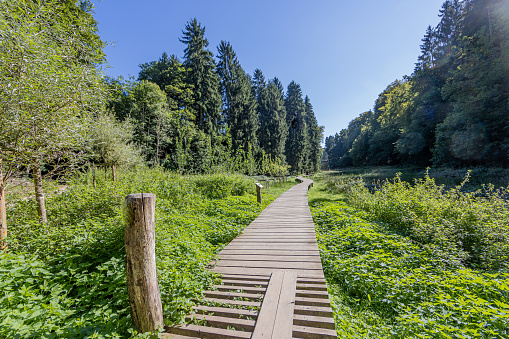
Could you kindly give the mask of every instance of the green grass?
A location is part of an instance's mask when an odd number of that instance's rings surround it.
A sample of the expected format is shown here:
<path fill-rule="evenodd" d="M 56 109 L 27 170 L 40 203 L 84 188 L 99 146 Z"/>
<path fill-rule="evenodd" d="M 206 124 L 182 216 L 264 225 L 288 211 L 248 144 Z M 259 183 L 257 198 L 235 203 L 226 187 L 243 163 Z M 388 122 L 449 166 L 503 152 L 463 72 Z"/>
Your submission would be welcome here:
<path fill-rule="evenodd" d="M 75 180 L 64 193 L 51 196 L 47 202 L 49 223 L 43 226 L 37 222 L 34 200 L 11 200 L 8 209 L 9 251 L 0 255 L 0 338 L 124 338 L 137 335 L 132 326 L 126 287 L 124 236 L 122 204 L 126 195 L 131 193 L 146 192 L 156 193 L 156 259 L 165 323 L 169 325 L 180 322 L 206 289 L 220 279 L 206 268 L 218 251 L 234 238 L 278 195 L 292 186 L 294 182 L 272 185 L 270 189 L 263 191 L 263 206 L 256 202 L 254 180 L 238 175 L 209 175 L 184 177 L 158 170 L 141 170 L 130 172 L 120 172 L 116 184 L 98 176 L 97 189 L 92 188 L 90 173 Z"/>
<path fill-rule="evenodd" d="M 509 338 L 509 275 L 506 270 L 505 259 L 501 256 L 496 270 L 491 266 L 475 267 L 469 262 L 450 262 L 451 256 L 457 249 L 444 249 L 445 257 L 437 254 L 436 248 L 415 240 L 408 228 L 420 223 L 424 225 L 432 216 L 441 215 L 440 222 L 461 226 L 452 222 L 458 219 L 455 210 L 464 209 L 466 215 L 475 210 L 475 199 L 469 196 L 465 201 L 446 194 L 438 194 L 437 187 L 428 182 L 412 187 L 400 182 L 386 187 L 385 193 L 373 194 L 353 182 L 336 178 L 334 185 L 325 181 L 322 174 L 315 182 L 315 188 L 309 191 L 309 201 L 317 232 L 317 238 L 333 307 L 338 337 L 345 338 Z M 496 200 L 495 204 L 484 208 L 479 214 L 485 217 L 478 224 L 496 220 L 502 222 L 507 216 L 507 203 L 503 206 L 503 200 Z M 480 228 L 479 237 L 494 228 Z M 485 246 L 497 247 L 497 242 L 492 241 Z M 407 227 L 402 233 L 401 222 Z M 445 209 L 451 211 L 450 215 L 444 214 Z M 496 208 L 491 214 L 486 211 Z M 487 202 L 478 200 L 481 205 Z"/>

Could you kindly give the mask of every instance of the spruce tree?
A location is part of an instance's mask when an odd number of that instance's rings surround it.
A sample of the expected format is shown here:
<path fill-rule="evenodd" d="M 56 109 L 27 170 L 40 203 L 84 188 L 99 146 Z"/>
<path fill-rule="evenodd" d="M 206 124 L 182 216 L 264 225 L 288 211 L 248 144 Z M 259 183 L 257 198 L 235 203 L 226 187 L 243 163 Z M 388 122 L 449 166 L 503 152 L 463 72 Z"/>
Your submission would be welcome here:
<path fill-rule="evenodd" d="M 305 105 L 302 96 L 301 86 L 293 81 L 288 85 L 287 94 L 285 102 L 286 114 L 286 120 L 288 127 L 288 138 L 286 144 L 286 158 L 288 163 L 291 167 L 291 173 L 298 174 L 306 170 L 305 165 L 306 161 L 305 157 L 308 146 L 307 133 L 307 125 L 305 119 Z"/>
<path fill-rule="evenodd" d="M 319 171 L 320 167 L 322 151 L 321 145 L 321 141 L 323 137 L 323 127 L 319 126 L 311 104 L 309 99 L 307 95 L 305 98 L 305 105 L 306 113 L 305 117 L 308 128 L 309 147 L 308 148 L 308 171 L 313 172 Z"/>
<path fill-rule="evenodd" d="M 269 81 L 266 91 L 265 117 L 264 115 L 261 119 L 261 125 L 262 133 L 260 133 L 263 143 L 265 152 L 284 161 L 286 160 L 285 151 L 285 147 L 288 134 L 288 126 L 286 120 L 286 114 L 285 103 L 283 98 L 283 94 L 280 89 L 274 81 Z"/>
<path fill-rule="evenodd" d="M 187 79 L 188 83 L 194 86 L 194 111 L 196 115 L 195 120 L 197 127 L 208 135 L 214 136 L 218 134 L 221 127 L 221 97 L 219 89 L 219 79 L 215 71 L 215 64 L 212 53 L 207 48 L 209 43 L 205 36 L 205 28 L 200 25 L 195 18 L 188 22 L 183 33 L 183 37 L 179 40 L 186 45 L 184 52 L 184 66 L 189 70 Z"/>
<path fill-rule="evenodd" d="M 257 135 L 258 126 L 257 105 L 255 97 L 251 87 L 251 78 L 242 68 L 230 43 L 222 41 L 218 47 L 218 53 L 219 62 L 217 66 L 217 72 L 220 78 L 223 97 L 223 108 L 226 121 L 231 133 L 233 150 L 243 149 L 245 153 L 247 151 L 255 152 L 258 146 Z"/>

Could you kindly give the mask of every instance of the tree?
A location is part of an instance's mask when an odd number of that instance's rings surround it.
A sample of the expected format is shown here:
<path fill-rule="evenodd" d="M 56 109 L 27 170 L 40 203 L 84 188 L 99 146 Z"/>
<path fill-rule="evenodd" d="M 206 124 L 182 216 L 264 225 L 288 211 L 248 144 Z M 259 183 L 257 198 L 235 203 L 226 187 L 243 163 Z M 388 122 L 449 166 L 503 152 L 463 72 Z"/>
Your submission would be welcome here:
<path fill-rule="evenodd" d="M 287 96 L 285 101 L 286 115 L 286 121 L 289 129 L 288 138 L 286 144 L 286 159 L 291 168 L 292 173 L 301 173 L 306 170 L 306 156 L 308 148 L 308 137 L 307 126 L 305 116 L 306 112 L 301 90 L 300 85 L 293 81 L 288 85 Z"/>
<path fill-rule="evenodd" d="M 188 22 L 183 33 L 183 37 L 179 40 L 186 45 L 184 52 L 184 66 L 189 70 L 187 81 L 193 88 L 194 99 L 193 108 L 196 115 L 195 122 L 198 128 L 204 131 L 207 135 L 216 136 L 219 132 L 221 128 L 221 97 L 219 87 L 219 79 L 215 71 L 215 64 L 212 53 L 206 49 L 209 44 L 208 40 L 204 37 L 205 33 L 205 28 L 200 25 L 195 18 Z"/>
<path fill-rule="evenodd" d="M 134 127 L 128 119 L 123 122 L 119 122 L 111 112 L 104 112 L 96 117 L 92 125 L 91 138 L 91 146 L 94 157 L 94 161 L 103 165 L 111 167 L 114 181 L 116 177 L 116 167 L 119 166 L 129 167 L 143 164 L 143 160 L 138 149 L 134 147 L 131 143 Z"/>
<path fill-rule="evenodd" d="M 307 170 L 310 172 L 318 172 L 320 169 L 321 160 L 322 156 L 322 151 L 321 142 L 323 138 L 323 127 L 319 126 L 310 101 L 309 96 L 305 96 L 305 108 L 306 112 L 305 117 L 308 128 L 309 151 L 308 154 L 308 163 Z"/>
<path fill-rule="evenodd" d="M 102 59 L 102 43 L 98 37 L 96 23 L 86 6 L 78 6 L 74 2 L 51 0 L 38 2 L 14 0 L 0 2 L 0 84 L 0 109 L 2 113 L 0 117 L 0 148 L 8 173 L 16 166 L 29 167 L 33 173 L 39 217 L 42 223 L 47 223 L 42 176 L 42 166 L 46 164 L 56 165 L 63 162 L 68 163 L 84 153 L 78 151 L 84 143 L 88 122 L 92 112 L 99 110 L 103 101 L 102 81 L 95 64 Z"/>
<path fill-rule="evenodd" d="M 230 43 L 222 40 L 218 48 L 218 53 L 219 62 L 217 66 L 217 72 L 221 80 L 221 88 L 223 95 L 224 109 L 224 115 L 231 134 L 233 150 L 242 149 L 247 152 L 250 147 L 257 147 L 258 143 L 257 138 L 258 123 L 257 106 L 257 102 L 251 87 L 251 79 L 242 68 Z M 254 148 L 253 152 L 257 152 Z"/>
<path fill-rule="evenodd" d="M 286 161 L 285 150 L 286 143 L 289 132 L 286 117 L 286 110 L 285 106 L 284 95 L 277 83 L 277 79 L 268 82 L 266 93 L 266 102 L 263 104 L 264 108 L 260 117 L 261 123 L 260 143 L 267 154 L 280 159 L 283 163 Z"/>

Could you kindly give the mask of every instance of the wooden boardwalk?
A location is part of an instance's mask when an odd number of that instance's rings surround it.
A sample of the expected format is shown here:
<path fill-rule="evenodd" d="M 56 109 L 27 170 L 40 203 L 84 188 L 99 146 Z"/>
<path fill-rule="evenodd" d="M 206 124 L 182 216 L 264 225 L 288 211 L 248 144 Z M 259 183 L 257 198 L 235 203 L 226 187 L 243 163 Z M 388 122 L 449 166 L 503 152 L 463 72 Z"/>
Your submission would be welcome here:
<path fill-rule="evenodd" d="M 223 285 L 214 286 L 214 290 L 205 292 L 205 305 L 195 307 L 195 314 L 188 316 L 197 320 L 199 324 L 190 324 L 168 329 L 167 338 L 272 338 L 276 339 L 297 338 L 336 338 L 336 334 L 318 249 L 312 217 L 308 206 L 307 191 L 313 181 L 303 178 L 303 182 L 293 187 L 276 199 L 245 229 L 243 233 L 224 248 L 218 255 L 219 259 L 213 266 L 212 270 L 223 275 Z"/>

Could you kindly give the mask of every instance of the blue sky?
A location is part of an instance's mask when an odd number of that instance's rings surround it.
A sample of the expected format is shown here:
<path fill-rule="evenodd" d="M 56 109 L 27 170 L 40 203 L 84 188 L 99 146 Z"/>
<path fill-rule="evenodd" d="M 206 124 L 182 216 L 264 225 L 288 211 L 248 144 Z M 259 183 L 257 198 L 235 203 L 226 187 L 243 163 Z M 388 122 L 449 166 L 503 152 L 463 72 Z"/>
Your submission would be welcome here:
<path fill-rule="evenodd" d="M 267 80 L 277 76 L 286 87 L 293 80 L 300 84 L 304 94 L 309 96 L 319 123 L 325 126 L 325 136 L 331 135 L 346 127 L 350 121 L 361 113 L 372 108 L 379 93 L 393 81 L 413 72 L 414 65 L 420 52 L 419 45 L 428 25 L 435 26 L 439 21 L 438 12 L 444 0 L 317 0 L 313 1 L 293 0 L 186 0 L 182 1 L 152 0 L 139 1 L 129 0 L 95 0 L 95 17 L 99 24 L 99 32 L 102 39 L 111 43 L 105 50 L 110 68 L 105 73 L 111 76 L 138 76 L 139 64 L 159 59 L 163 51 L 181 57 L 185 46 L 179 41 L 186 22 L 195 17 L 206 29 L 205 35 L 209 42 L 209 50 L 217 56 L 217 47 L 221 40 L 230 41 L 243 68 L 251 75 L 256 68 L 261 68 Z"/>

